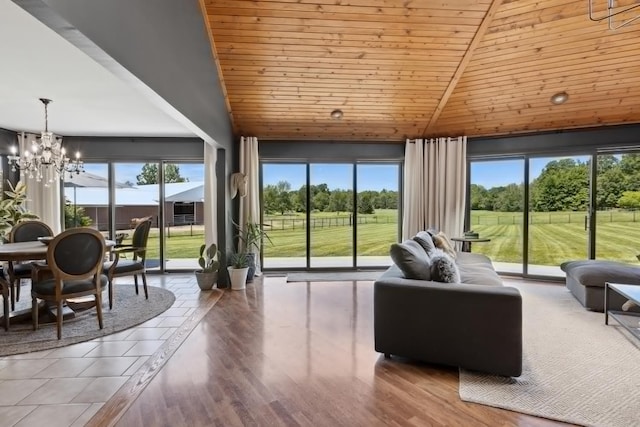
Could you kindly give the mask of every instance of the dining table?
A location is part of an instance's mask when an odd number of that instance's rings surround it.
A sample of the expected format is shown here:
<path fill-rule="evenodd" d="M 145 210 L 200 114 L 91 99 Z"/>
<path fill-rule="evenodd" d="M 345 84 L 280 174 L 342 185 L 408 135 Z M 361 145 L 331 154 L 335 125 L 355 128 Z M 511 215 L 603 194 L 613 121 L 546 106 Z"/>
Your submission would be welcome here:
<path fill-rule="evenodd" d="M 0 245 L 0 262 L 16 262 L 39 261 L 47 260 L 48 242 L 34 241 L 27 242 L 5 243 Z M 27 320 L 31 320 L 31 307 L 20 310 L 17 310 L 11 313 L 11 322 Z M 105 249 L 108 251 L 117 244 L 114 240 L 105 239 Z M 64 318 L 73 317 L 74 314 L 72 309 L 64 309 Z"/>

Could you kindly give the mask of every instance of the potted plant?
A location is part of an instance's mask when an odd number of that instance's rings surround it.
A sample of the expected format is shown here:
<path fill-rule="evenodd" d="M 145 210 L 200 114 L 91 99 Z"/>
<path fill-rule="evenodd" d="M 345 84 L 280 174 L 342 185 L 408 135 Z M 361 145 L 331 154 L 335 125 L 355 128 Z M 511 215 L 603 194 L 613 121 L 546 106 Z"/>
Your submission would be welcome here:
<path fill-rule="evenodd" d="M 240 290 L 245 289 L 247 280 L 247 275 L 249 268 L 249 259 L 246 252 L 242 251 L 238 252 L 232 253 L 229 259 L 230 264 L 228 268 L 228 272 L 230 277 L 231 285 L 231 290 Z"/>
<path fill-rule="evenodd" d="M 249 268 L 247 279 L 248 283 L 252 281 L 254 277 L 256 266 L 257 253 L 260 249 L 261 243 L 266 240 L 270 243 L 272 243 L 270 238 L 263 228 L 261 224 L 253 222 L 249 219 L 242 230 L 236 223 L 236 225 L 240 231 L 239 236 L 239 240 L 243 243 L 246 257 L 248 258 Z"/>
<path fill-rule="evenodd" d="M 0 202 L 0 234 L 2 238 L 6 240 L 11 229 L 19 222 L 32 219 L 38 219 L 38 216 L 26 210 L 24 206 L 26 199 L 26 184 L 20 181 L 13 187 L 10 181 L 7 181 L 9 188 L 10 189 L 4 192 L 4 196 Z"/>
<path fill-rule="evenodd" d="M 200 248 L 198 262 L 201 269 L 196 271 L 195 274 L 198 285 L 201 290 L 210 290 L 216 282 L 218 278 L 218 271 L 221 263 L 218 260 L 220 254 L 215 243 L 213 243 L 208 247 L 204 243 Z"/>

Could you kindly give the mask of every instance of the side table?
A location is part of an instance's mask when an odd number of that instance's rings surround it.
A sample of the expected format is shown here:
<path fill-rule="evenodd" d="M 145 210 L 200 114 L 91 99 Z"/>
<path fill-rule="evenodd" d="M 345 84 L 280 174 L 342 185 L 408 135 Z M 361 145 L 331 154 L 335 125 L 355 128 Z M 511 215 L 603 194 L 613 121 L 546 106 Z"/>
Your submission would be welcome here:
<path fill-rule="evenodd" d="M 610 316 L 615 320 L 636 338 L 640 339 L 640 313 L 613 310 L 609 310 L 608 304 L 609 302 L 609 296 L 611 291 L 615 292 L 632 301 L 637 305 L 640 305 L 640 286 L 636 285 L 621 284 L 605 282 L 604 308 L 605 310 L 605 324 L 608 325 Z"/>
<path fill-rule="evenodd" d="M 488 238 L 476 238 L 456 237 L 452 237 L 451 240 L 455 242 L 461 243 L 461 251 L 466 252 L 470 252 L 471 250 L 471 243 L 489 242 L 492 240 Z"/>

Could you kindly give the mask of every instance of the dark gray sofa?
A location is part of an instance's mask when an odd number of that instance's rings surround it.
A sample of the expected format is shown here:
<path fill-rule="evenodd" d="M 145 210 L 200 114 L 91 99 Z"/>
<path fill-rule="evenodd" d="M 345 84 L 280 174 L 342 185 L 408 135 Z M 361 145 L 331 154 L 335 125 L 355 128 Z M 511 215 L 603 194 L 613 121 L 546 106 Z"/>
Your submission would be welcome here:
<path fill-rule="evenodd" d="M 520 376 L 522 369 L 522 308 L 521 295 L 517 289 L 503 286 L 490 261 L 486 256 L 462 252 L 457 255 L 456 263 L 460 271 L 461 283 L 445 283 L 427 280 L 406 279 L 400 268 L 393 264 L 374 284 L 374 322 L 375 350 L 388 356 L 395 355 L 432 363 L 455 366 L 505 376 Z"/>
<path fill-rule="evenodd" d="M 604 292 L 605 282 L 640 285 L 640 267 L 619 262 L 603 260 L 579 260 L 562 263 L 560 267 L 566 274 L 566 286 L 580 303 L 587 309 L 600 312 L 604 312 Z M 610 292 L 609 309 L 620 310 L 627 299 L 615 292 Z M 633 307 L 631 311 L 638 311 L 638 307 Z"/>

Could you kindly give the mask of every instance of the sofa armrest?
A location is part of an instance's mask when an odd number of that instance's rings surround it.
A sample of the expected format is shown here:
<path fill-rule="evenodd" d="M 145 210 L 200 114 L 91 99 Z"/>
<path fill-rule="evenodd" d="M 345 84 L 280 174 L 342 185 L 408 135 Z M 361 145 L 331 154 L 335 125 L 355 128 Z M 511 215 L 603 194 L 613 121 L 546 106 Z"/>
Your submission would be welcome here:
<path fill-rule="evenodd" d="M 455 366 L 507 376 L 520 376 L 522 367 L 522 303 L 519 291 L 511 287 L 462 284 L 454 284 L 389 277 L 374 283 L 374 327 L 376 351 L 412 358 L 428 362 Z"/>

